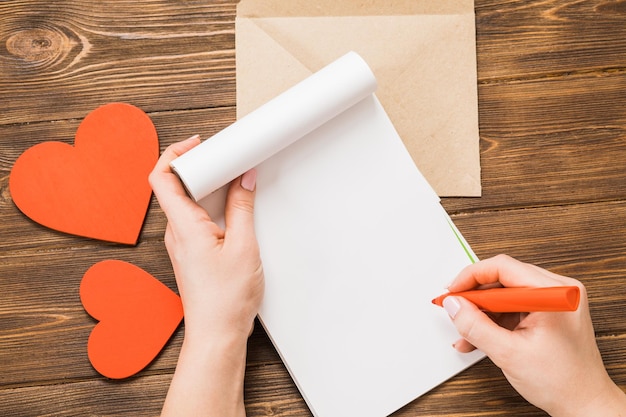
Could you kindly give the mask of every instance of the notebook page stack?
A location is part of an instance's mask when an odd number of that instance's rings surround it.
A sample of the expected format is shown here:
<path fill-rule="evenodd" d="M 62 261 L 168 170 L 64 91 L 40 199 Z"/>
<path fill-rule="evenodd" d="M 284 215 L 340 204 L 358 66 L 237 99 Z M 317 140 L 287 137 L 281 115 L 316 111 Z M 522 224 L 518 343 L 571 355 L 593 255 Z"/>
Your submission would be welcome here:
<path fill-rule="evenodd" d="M 484 357 L 480 351 L 461 355 L 450 346 L 459 336 L 444 311 L 430 303 L 463 267 L 473 262 L 475 256 L 441 205 L 438 197 L 415 165 L 374 92 L 377 80 L 365 62 L 352 51 L 171 163 L 192 196 L 202 204 L 213 218 L 222 221 L 225 190 L 222 186 L 255 165 L 258 170 L 255 223 L 266 279 L 265 297 L 258 317 L 314 416 L 323 417 L 365 416 L 380 417 L 389 415 Z"/>

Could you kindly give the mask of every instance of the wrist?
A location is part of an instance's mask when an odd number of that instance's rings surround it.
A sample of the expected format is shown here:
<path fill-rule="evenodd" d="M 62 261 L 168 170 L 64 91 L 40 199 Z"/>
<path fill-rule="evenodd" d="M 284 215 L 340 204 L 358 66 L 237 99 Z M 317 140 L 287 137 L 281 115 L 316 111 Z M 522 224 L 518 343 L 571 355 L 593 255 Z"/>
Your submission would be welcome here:
<path fill-rule="evenodd" d="M 184 331 L 185 335 L 176 370 L 163 409 L 162 416 L 193 415 L 214 415 L 245 416 L 245 410 L 243 398 L 243 388 L 246 362 L 247 338 L 243 337 L 236 333 L 228 332 L 221 334 L 213 333 L 209 335 Z"/>
<path fill-rule="evenodd" d="M 201 331 L 204 329 L 192 330 L 186 328 L 182 348 L 187 353 L 192 355 L 197 358 L 223 358 L 230 362 L 240 361 L 245 362 L 247 347 L 247 334 L 232 330 L 222 331 Z"/>
<path fill-rule="evenodd" d="M 185 310 L 184 329 L 186 340 L 194 344 L 206 345 L 219 341 L 236 344 L 242 343 L 246 344 L 254 324 L 254 316 L 250 319 L 245 318 L 233 317 L 213 312 L 194 312 Z"/>
<path fill-rule="evenodd" d="M 562 410 L 551 414 L 552 417 L 598 417 L 613 416 L 618 417 L 622 416 L 626 417 L 626 395 L 610 378 L 607 373 L 605 383 L 597 386 L 595 392 L 590 394 L 582 404 L 563 404 Z"/>
<path fill-rule="evenodd" d="M 613 416 L 617 417 L 622 416 L 626 417 L 626 395 L 610 378 L 607 382 L 606 387 L 589 405 L 584 413 L 579 415 L 604 417 L 602 416 Z"/>

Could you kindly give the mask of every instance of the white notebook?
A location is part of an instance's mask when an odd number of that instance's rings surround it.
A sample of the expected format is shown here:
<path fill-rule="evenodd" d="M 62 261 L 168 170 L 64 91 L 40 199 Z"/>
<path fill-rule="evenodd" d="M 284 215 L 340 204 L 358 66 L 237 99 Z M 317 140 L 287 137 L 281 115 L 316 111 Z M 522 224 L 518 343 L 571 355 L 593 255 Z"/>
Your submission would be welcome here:
<path fill-rule="evenodd" d="M 273 155 L 257 165 L 258 172 L 255 222 L 266 278 L 266 294 L 258 316 L 313 414 L 318 417 L 380 417 L 389 415 L 482 358 L 483 353 L 460 354 L 450 346 L 459 337 L 444 310 L 430 303 L 463 267 L 471 263 L 475 257 L 413 161 L 374 93 L 373 75 L 359 56 L 352 52 L 325 68 L 322 76 L 302 81 L 310 86 L 286 94 L 287 99 L 268 103 L 270 110 L 262 119 L 268 121 L 260 127 L 255 116 L 245 116 L 217 139 L 224 142 L 213 151 L 208 139 L 175 167 L 192 195 L 195 186 L 218 174 L 202 171 L 225 162 L 230 180 L 257 163 L 237 157 L 254 146 L 279 123 L 307 124 L 300 132 L 288 131 L 279 141 L 290 143 L 272 148 Z M 222 218 L 223 188 L 200 200 L 214 218 Z M 316 112 L 327 119 L 315 124 L 308 120 L 284 120 L 284 115 L 298 119 L 298 112 L 316 111 L 329 105 L 334 110 Z M 334 98 L 352 94 L 357 98 L 343 109 Z M 238 166 L 233 172 L 229 161 Z M 211 161 L 213 155 L 221 162 Z"/>

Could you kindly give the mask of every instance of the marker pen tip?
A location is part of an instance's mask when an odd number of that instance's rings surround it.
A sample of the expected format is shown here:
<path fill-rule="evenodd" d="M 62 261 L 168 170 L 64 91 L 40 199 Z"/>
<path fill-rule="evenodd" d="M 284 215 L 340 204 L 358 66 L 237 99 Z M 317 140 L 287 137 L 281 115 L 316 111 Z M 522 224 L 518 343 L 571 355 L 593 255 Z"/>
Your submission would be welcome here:
<path fill-rule="evenodd" d="M 446 296 L 440 296 L 433 299 L 432 300 L 432 304 L 436 305 L 440 307 L 444 306 L 443 305 L 442 302 L 444 297 Z"/>

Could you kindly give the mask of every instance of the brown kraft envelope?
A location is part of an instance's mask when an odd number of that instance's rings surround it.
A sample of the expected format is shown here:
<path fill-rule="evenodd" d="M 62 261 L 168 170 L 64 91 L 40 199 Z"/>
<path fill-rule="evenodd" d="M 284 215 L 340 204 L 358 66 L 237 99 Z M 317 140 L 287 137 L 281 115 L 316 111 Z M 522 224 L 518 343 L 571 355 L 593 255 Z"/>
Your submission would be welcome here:
<path fill-rule="evenodd" d="M 387 112 L 417 166 L 440 196 L 481 196 L 474 0 L 341 0 L 242 0 L 238 5 L 236 23 L 237 114 L 240 118 L 349 51 L 356 51 L 366 60 L 376 75 L 379 85 L 376 94 Z"/>

